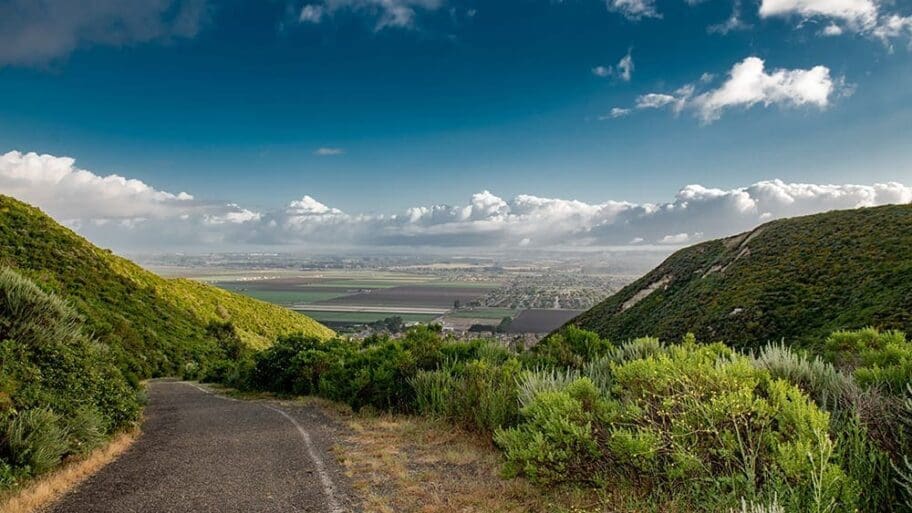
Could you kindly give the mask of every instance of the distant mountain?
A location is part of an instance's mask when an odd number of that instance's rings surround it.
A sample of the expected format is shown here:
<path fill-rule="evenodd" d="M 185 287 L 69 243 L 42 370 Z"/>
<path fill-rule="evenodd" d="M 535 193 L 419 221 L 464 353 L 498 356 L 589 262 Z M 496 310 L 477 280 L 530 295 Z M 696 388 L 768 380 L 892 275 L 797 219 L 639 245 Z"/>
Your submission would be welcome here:
<path fill-rule="evenodd" d="M 320 337 L 332 337 L 333 331 L 305 316 L 287 309 L 186 279 L 165 279 L 92 244 L 72 231 L 62 226 L 36 208 L 9 197 L 0 195 L 0 266 L 12 267 L 46 290 L 54 293 L 71 303 L 85 320 L 86 329 L 114 350 L 127 371 L 141 377 L 175 372 L 180 364 L 193 360 L 211 349 L 215 342 L 205 334 L 209 321 L 232 321 L 243 341 L 255 347 L 268 346 L 278 335 L 301 332 Z"/>
<path fill-rule="evenodd" d="M 703 341 L 720 340 L 736 347 L 757 347 L 769 341 L 784 339 L 787 343 L 807 346 L 820 342 L 833 330 L 868 326 L 901 329 L 912 333 L 912 204 L 832 212 L 770 222 L 747 233 L 695 245 L 676 252 L 651 272 L 570 322 L 616 341 L 647 335 L 675 341 L 690 331 Z"/>

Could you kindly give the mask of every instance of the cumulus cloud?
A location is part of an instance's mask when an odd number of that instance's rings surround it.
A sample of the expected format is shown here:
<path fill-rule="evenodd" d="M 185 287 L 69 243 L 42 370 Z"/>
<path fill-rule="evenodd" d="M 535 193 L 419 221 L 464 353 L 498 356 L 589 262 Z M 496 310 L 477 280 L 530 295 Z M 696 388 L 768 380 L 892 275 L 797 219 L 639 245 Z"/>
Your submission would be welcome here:
<path fill-rule="evenodd" d="M 801 22 L 818 19 L 826 21 L 828 25 L 818 33 L 823 36 L 837 36 L 847 32 L 858 33 L 879 39 L 892 50 L 892 40 L 903 37 L 909 38 L 912 45 L 912 16 L 891 12 L 884 12 L 883 7 L 892 3 L 885 2 L 879 3 L 874 0 L 761 0 L 759 15 L 765 17 L 799 18 Z"/>
<path fill-rule="evenodd" d="M 231 226 L 250 225 L 260 220 L 261 214 L 234 204 L 201 201 L 186 192 L 174 193 L 157 189 L 141 181 L 114 174 L 103 176 L 76 166 L 73 158 L 12 151 L 0 156 L 0 192 L 39 207 L 63 223 L 84 232 L 97 234 L 102 240 L 109 234 L 115 238 L 126 232 L 134 232 L 153 241 L 159 238 L 170 238 L 169 242 L 205 240 L 215 243 L 223 241 Z"/>
<path fill-rule="evenodd" d="M 756 57 L 749 57 L 734 66 L 724 84 L 717 89 L 706 92 L 694 98 L 693 103 L 702 119 L 707 122 L 718 119 L 725 109 L 736 107 L 749 108 L 759 103 L 765 106 L 778 105 L 794 107 L 813 106 L 823 109 L 827 107 L 836 87 L 827 67 L 819 65 L 807 70 L 799 69 L 792 70 L 778 69 L 766 73 L 764 60 Z"/>
<path fill-rule="evenodd" d="M 336 156 L 344 154 L 344 149 L 335 147 L 321 147 L 313 151 L 315 156 Z"/>
<path fill-rule="evenodd" d="M 319 3 L 304 4 L 299 14 L 299 21 L 309 23 L 319 23 L 340 11 L 347 11 L 363 14 L 375 19 L 375 30 L 379 31 L 388 28 L 413 28 L 418 10 L 434 11 L 443 6 L 443 0 L 324 0 Z"/>
<path fill-rule="evenodd" d="M 685 186 L 669 201 L 661 203 L 638 203 L 610 200 L 595 203 L 522 194 L 506 199 L 486 190 L 475 194 L 463 205 L 425 205 L 390 214 L 349 213 L 306 195 L 281 207 L 258 211 L 235 204 L 199 200 L 186 193 L 169 193 L 136 180 L 114 175 L 105 176 L 76 167 L 72 158 L 14 152 L 0 156 L 0 191 L 35 205 L 96 242 L 121 249 L 235 249 L 273 245 L 314 248 L 439 247 L 464 247 L 485 250 L 537 248 L 646 245 L 679 246 L 747 230 L 771 219 L 839 209 L 912 202 L 912 188 L 898 183 L 866 185 L 825 185 L 763 181 L 744 187 L 726 190 L 696 185 Z"/>
<path fill-rule="evenodd" d="M 194 37 L 207 17 L 207 0 L 95 0 L 91 2 L 80 2 L 69 0 L 11 0 L 0 3 L 0 65 L 41 65 L 67 56 L 79 47 L 95 45 L 117 46 Z"/>
<path fill-rule="evenodd" d="M 789 16 L 799 16 L 804 18 L 821 17 L 837 19 L 859 28 L 872 25 L 876 22 L 878 9 L 873 0 L 761 0 L 759 11 L 760 17 Z"/>
<path fill-rule="evenodd" d="M 834 97 L 841 95 L 846 96 L 852 93 L 852 88 L 846 85 L 842 77 L 832 77 L 829 68 L 820 65 L 807 69 L 776 69 L 767 71 L 763 60 L 757 57 L 748 57 L 732 67 L 725 80 L 719 87 L 698 92 L 697 87 L 705 88 L 713 79 L 713 75 L 704 73 L 697 84 L 688 84 L 671 93 L 649 93 L 638 96 L 635 102 L 636 109 L 652 109 L 669 108 L 677 114 L 689 108 L 703 123 L 710 123 L 720 118 L 725 110 L 736 108 L 748 109 L 756 105 L 790 107 L 813 107 L 824 109 L 830 105 Z"/>

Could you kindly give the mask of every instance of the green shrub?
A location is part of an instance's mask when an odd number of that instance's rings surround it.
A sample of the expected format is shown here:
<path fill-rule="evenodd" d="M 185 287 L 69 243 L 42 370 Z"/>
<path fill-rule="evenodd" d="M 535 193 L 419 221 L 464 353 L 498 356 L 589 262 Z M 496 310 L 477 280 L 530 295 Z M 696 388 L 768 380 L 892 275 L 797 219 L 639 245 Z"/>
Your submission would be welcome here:
<path fill-rule="evenodd" d="M 39 474 L 51 469 L 57 465 L 70 448 L 70 444 L 65 430 L 61 424 L 60 416 L 46 408 L 36 408 L 21 412 L 13 416 L 8 421 L 4 435 L 4 447 L 5 457 L 13 467 L 18 467 L 24 469 L 31 474 Z"/>
<path fill-rule="evenodd" d="M 587 362 L 605 354 L 610 351 L 613 346 L 608 340 L 602 339 L 595 333 L 571 325 L 565 327 L 558 332 L 546 338 L 534 346 L 528 355 L 527 365 L 531 367 L 539 367 L 543 366 L 580 368 Z"/>
<path fill-rule="evenodd" d="M 105 439 L 106 435 L 104 420 L 100 414 L 95 410 L 90 408 L 83 408 L 64 421 L 66 433 L 69 445 L 67 449 L 67 454 L 84 454 L 100 446 Z"/>
<path fill-rule="evenodd" d="M 827 357 L 839 367 L 852 370 L 858 383 L 866 387 L 881 387 L 893 394 L 901 394 L 908 383 L 912 382 L 912 342 L 907 341 L 904 333 L 900 331 L 879 331 L 872 327 L 859 330 L 834 332 L 825 342 Z"/>
<path fill-rule="evenodd" d="M 461 393 L 458 397 L 461 407 L 458 416 L 471 427 L 481 432 L 493 433 L 496 429 L 514 424 L 518 415 L 517 394 L 517 379 L 521 366 L 518 360 L 510 359 L 499 366 L 487 360 L 479 360 L 469 363 L 465 368 Z"/>
<path fill-rule="evenodd" d="M 508 476 L 524 475 L 534 482 L 546 484 L 570 480 L 583 481 L 598 479 L 602 470 L 601 454 L 593 426 L 597 416 L 595 409 L 598 391 L 588 378 L 581 378 L 571 382 L 558 391 L 544 391 L 536 395 L 521 411 L 522 422 L 518 427 L 497 430 L 493 439 L 504 451 L 506 459 L 505 471 Z"/>
<path fill-rule="evenodd" d="M 416 408 L 419 414 L 438 419 L 450 419 L 454 413 L 454 408 L 459 380 L 450 367 L 446 367 L 433 371 L 419 370 L 414 377 L 410 379 L 410 383 L 415 391 Z"/>
<path fill-rule="evenodd" d="M 669 347 L 658 354 L 611 365 L 611 394 L 604 394 L 587 376 L 562 385 L 545 375 L 526 376 L 520 386 L 522 398 L 531 389 L 539 389 L 521 410 L 521 423 L 515 428 L 498 431 L 495 440 L 505 450 L 508 473 L 522 473 L 537 481 L 604 481 L 614 477 L 680 487 L 685 495 L 725 494 L 732 498 L 779 495 L 784 504 L 795 511 L 824 511 L 829 505 L 851 512 L 858 492 L 833 459 L 834 446 L 828 434 L 829 415 L 816 407 L 799 389 L 753 366 L 749 359 L 737 355 L 721 344 L 699 345 L 691 342 Z"/>

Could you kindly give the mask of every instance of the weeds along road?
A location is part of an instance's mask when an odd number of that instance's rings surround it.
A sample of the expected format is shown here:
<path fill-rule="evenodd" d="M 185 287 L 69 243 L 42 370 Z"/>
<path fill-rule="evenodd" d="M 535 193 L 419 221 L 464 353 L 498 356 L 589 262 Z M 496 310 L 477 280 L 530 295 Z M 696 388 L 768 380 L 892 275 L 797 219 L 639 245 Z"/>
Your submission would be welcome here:
<path fill-rule="evenodd" d="M 149 400 L 140 438 L 123 455 L 64 496 L 47 510 L 54 513 L 118 512 L 291 512 L 338 513 L 355 511 L 346 479 L 330 451 L 337 428 L 315 407 L 281 406 L 271 402 L 236 400 L 214 394 L 192 382 L 154 381 L 148 384 Z"/>

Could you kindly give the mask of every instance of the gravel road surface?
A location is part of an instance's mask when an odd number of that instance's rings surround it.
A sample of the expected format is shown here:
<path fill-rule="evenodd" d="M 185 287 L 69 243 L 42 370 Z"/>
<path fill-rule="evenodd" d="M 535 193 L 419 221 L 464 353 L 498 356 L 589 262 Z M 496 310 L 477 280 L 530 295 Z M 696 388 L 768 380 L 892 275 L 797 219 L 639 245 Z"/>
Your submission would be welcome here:
<path fill-rule="evenodd" d="M 329 449 L 339 428 L 315 407 L 281 405 L 275 402 L 235 400 L 214 394 L 194 383 L 171 381 L 153 381 L 148 386 L 149 400 L 140 437 L 126 453 L 70 492 L 48 510 L 52 513 L 137 512 L 294 512 L 339 513 L 356 511 L 347 480 Z"/>

